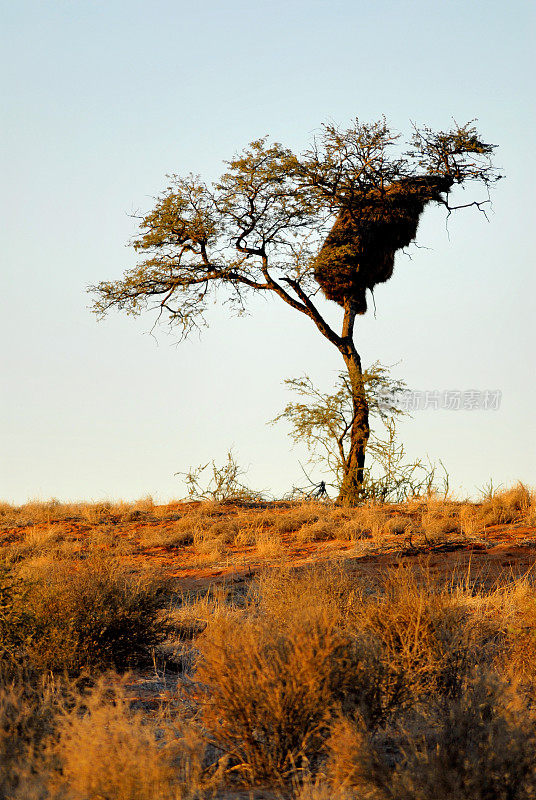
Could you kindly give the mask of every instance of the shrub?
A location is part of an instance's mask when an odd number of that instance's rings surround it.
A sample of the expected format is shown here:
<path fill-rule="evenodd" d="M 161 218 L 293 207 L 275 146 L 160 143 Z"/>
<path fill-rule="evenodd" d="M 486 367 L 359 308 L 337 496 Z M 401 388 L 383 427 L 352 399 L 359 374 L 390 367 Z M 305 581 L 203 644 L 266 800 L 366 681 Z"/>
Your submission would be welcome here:
<path fill-rule="evenodd" d="M 369 762 L 369 774 L 388 800 L 438 800 L 527 800 L 534 797 L 536 782 L 534 755 L 535 735 L 534 723 L 528 713 L 493 675 L 488 673 L 470 682 L 463 693 L 435 720 L 425 715 L 412 721 L 398 745 L 397 763 L 394 770 L 385 753 L 377 748 Z"/>
<path fill-rule="evenodd" d="M 37 792 L 40 782 L 37 773 L 43 769 L 43 757 L 47 742 L 52 735 L 61 706 L 60 695 L 55 686 L 48 683 L 43 683 L 33 688 L 27 684 L 17 683 L 0 688 L 0 800 L 12 800 L 16 797 L 27 800 Z"/>
<path fill-rule="evenodd" d="M 478 513 L 473 504 L 467 504 L 462 505 L 459 511 L 460 525 L 461 531 L 465 536 L 470 537 L 474 536 L 482 526 Z"/>
<path fill-rule="evenodd" d="M 338 527 L 332 520 L 326 519 L 328 520 L 321 520 L 302 526 L 296 535 L 296 539 L 300 542 L 306 542 L 325 541 L 334 539 L 337 537 Z"/>
<path fill-rule="evenodd" d="M 293 625 L 291 632 L 278 631 L 267 618 L 238 622 L 221 618 L 210 626 L 198 641 L 200 657 L 197 676 L 204 688 L 202 720 L 213 741 L 229 755 L 235 771 L 250 780 L 270 779 L 279 781 L 316 756 L 326 733 L 342 663 L 340 657 L 341 640 L 332 627 L 312 624 Z"/>
<path fill-rule="evenodd" d="M 414 524 L 410 516 L 395 516 L 387 520 L 385 527 L 386 533 L 394 535 L 411 534 L 414 529 Z"/>
<path fill-rule="evenodd" d="M 111 694 L 102 683 L 72 711 L 64 715 L 59 728 L 59 736 L 55 751 L 61 770 L 55 782 L 57 791 L 68 800 L 88 800 L 99 797 L 109 800 L 184 800 L 205 797 L 205 789 L 217 782 L 217 778 L 209 782 L 203 775 L 204 744 L 192 729 L 178 722 L 174 724 L 161 718 L 145 719 L 140 712 L 131 711 L 126 695 L 117 687 Z"/>
<path fill-rule="evenodd" d="M 33 620 L 26 607 L 27 588 L 25 582 L 14 574 L 12 570 L 6 565 L 0 565 L 0 680 L 6 681 L 13 677 L 21 667 L 22 658 L 21 653 L 27 638 L 33 633 Z"/>
<path fill-rule="evenodd" d="M 24 655 L 26 666 L 33 670 L 65 670 L 77 672 L 84 669 L 100 669 L 112 666 L 121 669 L 149 661 L 153 650 L 167 635 L 168 626 L 162 610 L 170 591 L 170 582 L 148 573 L 136 578 L 111 559 L 92 557 L 80 564 L 65 562 L 42 564 L 38 573 L 29 580 L 22 606 L 26 619 L 26 626 L 32 626 L 24 644 Z"/>
<path fill-rule="evenodd" d="M 174 548 L 181 548 L 193 544 L 194 538 L 191 523 L 185 525 L 182 520 L 169 524 L 155 528 L 147 528 L 147 532 L 142 531 L 140 535 L 140 545 L 147 548 L 155 547 Z"/>
<path fill-rule="evenodd" d="M 269 530 L 265 531 L 261 531 L 256 535 L 255 542 L 257 551 L 260 556 L 268 558 L 277 557 L 282 554 L 283 550 L 281 539 L 279 535 Z"/>
<path fill-rule="evenodd" d="M 365 526 L 357 520 L 353 519 L 349 519 L 341 524 L 338 533 L 338 538 L 348 541 L 358 541 L 356 540 L 371 538 L 370 532 L 365 529 Z"/>
<path fill-rule="evenodd" d="M 366 535 L 370 535 L 374 539 L 379 538 L 384 532 L 388 517 L 381 503 L 370 502 L 358 508 L 355 514 L 355 519 L 361 527 L 362 532 Z"/>
<path fill-rule="evenodd" d="M 233 543 L 239 531 L 237 522 L 232 519 L 223 519 L 214 521 L 209 527 L 199 527 L 194 531 L 193 540 L 194 546 L 200 553 L 209 555 L 215 558 L 222 554 L 228 546 Z"/>
<path fill-rule="evenodd" d="M 536 594 L 533 586 L 526 578 L 519 580 L 509 589 L 497 593 L 497 607 L 496 612 L 504 622 L 504 640 L 497 658 L 497 665 L 505 675 L 515 682 L 519 683 L 534 695 L 536 687 Z"/>
<path fill-rule="evenodd" d="M 294 533 L 300 530 L 304 525 L 313 523 L 319 521 L 319 504 L 307 503 L 303 503 L 292 509 L 287 513 L 283 514 L 275 523 L 274 529 L 281 534 L 290 533 Z"/>
<path fill-rule="evenodd" d="M 460 521 L 447 512 L 429 511 L 422 515 L 421 526 L 424 534 L 431 539 L 441 539 L 451 533 L 460 533 Z"/>
<path fill-rule="evenodd" d="M 371 600 L 360 611 L 355 623 L 358 631 L 372 642 L 375 648 L 375 657 L 384 671 L 392 678 L 386 684 L 398 686 L 398 700 L 400 705 L 414 703 L 423 697 L 438 703 L 458 695 L 467 676 L 477 662 L 491 657 L 486 647 L 496 630 L 474 616 L 465 597 L 448 586 L 435 583 L 428 573 L 418 575 L 407 566 L 387 573 L 381 582 L 378 597 Z"/>
<path fill-rule="evenodd" d="M 261 574 L 255 599 L 262 613 L 271 619 L 273 624 L 278 627 L 292 626 L 294 620 L 303 620 L 312 615 L 315 618 L 321 617 L 332 625 L 344 628 L 347 613 L 354 603 L 358 605 L 362 599 L 362 593 L 353 576 L 339 562 L 318 564 L 312 567 L 294 568 L 284 566 L 276 570 L 267 570 Z"/>
<path fill-rule="evenodd" d="M 480 511 L 480 515 L 484 525 L 496 525 L 522 521 L 533 516 L 536 505 L 536 494 L 520 482 L 515 486 L 509 489 L 491 494 L 483 503 Z"/>

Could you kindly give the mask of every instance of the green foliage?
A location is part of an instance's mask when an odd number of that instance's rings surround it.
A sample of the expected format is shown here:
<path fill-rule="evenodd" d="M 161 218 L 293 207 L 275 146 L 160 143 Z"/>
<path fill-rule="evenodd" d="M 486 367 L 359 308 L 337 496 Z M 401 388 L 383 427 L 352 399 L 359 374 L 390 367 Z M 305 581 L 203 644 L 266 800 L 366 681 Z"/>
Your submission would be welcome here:
<path fill-rule="evenodd" d="M 399 503 L 416 496 L 426 496 L 436 493 L 448 494 L 449 486 L 448 475 L 441 461 L 439 462 L 444 475 L 439 479 L 439 470 L 437 465 L 421 458 L 408 459 L 404 445 L 399 439 L 396 427 L 396 420 L 392 417 L 382 421 L 384 425 L 383 434 L 373 433 L 368 445 L 368 452 L 372 459 L 372 463 L 365 471 L 365 479 L 363 489 L 363 498 L 375 501 Z"/>
<path fill-rule="evenodd" d="M 404 381 L 392 378 L 387 367 L 376 361 L 362 376 L 370 415 L 380 424 L 371 433 L 368 444 L 368 451 L 373 461 L 365 472 L 363 499 L 400 502 L 412 495 L 428 493 L 436 487 L 436 468 L 420 459 L 408 461 L 403 443 L 399 442 L 396 427 L 396 419 L 405 413 L 400 407 L 400 399 L 407 386 Z M 319 468 L 331 477 L 331 484 L 339 488 L 346 472 L 354 411 L 352 389 L 347 373 L 340 372 L 332 393 L 320 391 L 307 376 L 286 380 L 285 384 L 300 397 L 301 401 L 288 403 L 283 412 L 271 422 L 286 420 L 291 426 L 290 436 L 297 443 L 303 443 L 309 451 L 311 464 Z"/>
<path fill-rule="evenodd" d="M 483 142 L 474 124 L 474 119 L 461 126 L 457 124 L 451 131 L 434 131 L 427 126 L 415 127 L 408 156 L 424 171 L 428 174 L 444 173 L 452 176 L 455 181 L 460 183 L 472 179 L 482 181 L 486 186 L 502 178 L 493 167 L 490 160 L 496 145 Z"/>

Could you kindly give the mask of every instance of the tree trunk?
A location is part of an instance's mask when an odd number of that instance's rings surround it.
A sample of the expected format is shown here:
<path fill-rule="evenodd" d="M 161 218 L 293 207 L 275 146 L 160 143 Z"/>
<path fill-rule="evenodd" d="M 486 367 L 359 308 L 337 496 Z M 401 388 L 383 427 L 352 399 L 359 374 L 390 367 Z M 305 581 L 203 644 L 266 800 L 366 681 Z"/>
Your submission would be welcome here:
<path fill-rule="evenodd" d="M 353 329 L 356 312 L 355 308 L 351 302 L 346 302 L 345 307 L 345 312 L 342 335 L 342 344 L 340 351 L 343 357 L 349 376 L 353 399 L 353 419 L 350 431 L 350 447 L 345 461 L 343 479 L 339 492 L 338 501 L 345 506 L 354 506 L 362 499 L 364 478 L 365 454 L 370 431 L 369 424 L 369 411 L 362 374 L 361 359 L 355 348 L 353 340 Z"/>

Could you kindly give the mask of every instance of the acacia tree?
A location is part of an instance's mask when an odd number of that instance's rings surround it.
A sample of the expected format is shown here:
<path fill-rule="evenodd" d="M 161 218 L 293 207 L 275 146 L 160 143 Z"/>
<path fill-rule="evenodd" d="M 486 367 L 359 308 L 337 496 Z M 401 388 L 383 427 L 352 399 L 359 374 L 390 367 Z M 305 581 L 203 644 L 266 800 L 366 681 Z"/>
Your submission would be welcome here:
<path fill-rule="evenodd" d="M 456 185 L 478 182 L 487 190 L 499 177 L 490 160 L 495 146 L 483 142 L 472 122 L 445 132 L 415 126 L 405 152 L 401 150 L 402 139 L 382 120 L 369 124 L 356 121 L 346 130 L 327 124 L 306 152 L 298 156 L 280 144 L 258 139 L 226 164 L 228 168 L 219 181 L 208 185 L 196 175 L 171 176 L 169 185 L 157 199 L 154 208 L 140 219 L 140 235 L 131 244 L 144 258 L 118 280 L 102 282 L 90 289 L 96 296 L 94 310 L 101 316 L 113 307 L 136 314 L 152 306 L 185 336 L 203 323 L 207 304 L 218 291 L 236 312 L 244 311 L 250 293 L 272 294 L 311 321 L 322 336 L 338 350 L 344 360 L 352 392 L 353 412 L 349 447 L 339 500 L 350 505 L 359 501 L 363 486 L 366 448 L 369 436 L 368 407 L 360 358 L 354 342 L 355 318 L 366 311 L 366 292 L 392 275 L 395 253 L 415 239 L 420 216 L 428 203 L 441 204 L 447 211 L 474 206 L 484 212 L 489 195 L 457 205 L 449 204 L 449 194 Z M 317 298 L 319 291 L 342 308 L 342 323 L 339 331 L 329 324 Z"/>

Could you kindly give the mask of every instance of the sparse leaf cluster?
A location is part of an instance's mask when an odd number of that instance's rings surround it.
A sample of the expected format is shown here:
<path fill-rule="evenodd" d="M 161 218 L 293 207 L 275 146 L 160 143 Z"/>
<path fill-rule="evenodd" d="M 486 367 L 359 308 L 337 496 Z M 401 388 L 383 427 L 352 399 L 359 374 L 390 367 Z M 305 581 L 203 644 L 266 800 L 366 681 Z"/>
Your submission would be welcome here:
<path fill-rule="evenodd" d="M 372 429 L 367 448 L 372 460 L 366 470 L 362 495 L 363 499 L 387 502 L 402 502 L 409 497 L 429 493 L 438 488 L 436 466 L 421 459 L 408 459 L 404 445 L 399 440 L 396 428 L 397 417 L 407 414 L 401 409 L 400 400 L 407 387 L 404 381 L 392 377 L 388 368 L 376 361 L 363 375 L 364 386 L 370 414 L 380 425 Z M 290 436 L 298 444 L 304 444 L 309 452 L 309 463 L 331 479 L 329 484 L 339 490 L 347 470 L 347 463 L 351 442 L 351 432 L 354 415 L 352 388 L 346 373 L 340 372 L 333 393 L 323 392 L 315 386 L 308 376 L 286 380 L 285 384 L 301 399 L 297 402 L 290 402 L 271 423 L 286 420 L 291 425 Z"/>
<path fill-rule="evenodd" d="M 226 461 L 219 467 L 214 460 L 204 465 L 200 465 L 185 472 L 179 472 L 174 474 L 184 476 L 184 481 L 186 485 L 189 498 L 193 500 L 211 500 L 217 502 L 229 500 L 253 500 L 263 498 L 263 493 L 251 489 L 241 482 L 242 477 L 247 471 L 240 467 L 236 461 L 233 452 L 229 449 Z M 209 473 L 205 471 L 210 467 Z"/>

